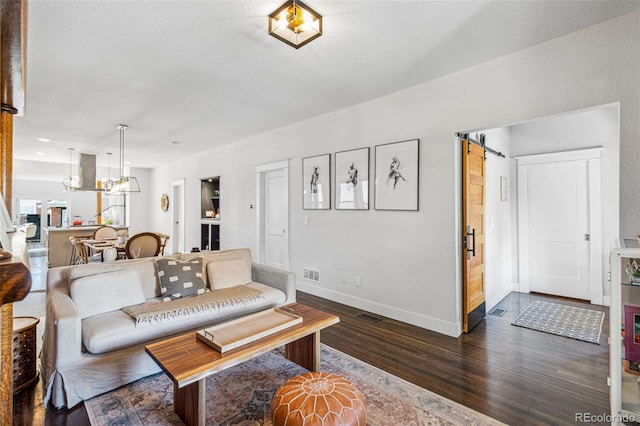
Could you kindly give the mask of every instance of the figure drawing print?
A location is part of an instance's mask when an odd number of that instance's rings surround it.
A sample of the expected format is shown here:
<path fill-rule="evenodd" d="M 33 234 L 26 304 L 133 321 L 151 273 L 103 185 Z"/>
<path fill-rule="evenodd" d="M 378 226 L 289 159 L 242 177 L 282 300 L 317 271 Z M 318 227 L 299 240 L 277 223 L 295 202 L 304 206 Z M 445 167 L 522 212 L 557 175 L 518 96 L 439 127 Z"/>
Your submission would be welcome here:
<path fill-rule="evenodd" d="M 330 175 L 331 171 L 330 160 L 330 153 L 325 155 L 303 158 L 303 168 L 302 172 L 303 178 L 303 209 L 330 209 Z"/>
<path fill-rule="evenodd" d="M 356 167 L 354 162 L 351 162 L 351 163 L 347 171 L 347 177 L 348 175 L 346 182 L 347 184 L 351 184 L 353 187 L 357 186 L 358 182 L 358 170 Z"/>
<path fill-rule="evenodd" d="M 397 185 L 400 180 L 406 182 L 406 180 L 402 174 L 400 170 L 401 164 L 397 156 L 394 156 L 391 162 L 389 170 L 388 181 L 393 181 L 393 189 L 395 190 L 397 189 Z"/>
<path fill-rule="evenodd" d="M 310 183 L 310 190 L 312 194 L 316 194 L 318 191 L 318 181 L 320 176 L 318 170 L 318 166 L 313 166 L 313 172 L 311 176 Z"/>
<path fill-rule="evenodd" d="M 376 171 L 375 186 L 375 209 L 380 210 L 403 210 L 418 211 L 419 155 L 419 139 L 403 141 L 375 146 Z"/>
<path fill-rule="evenodd" d="M 335 203 L 336 209 L 347 210 L 367 210 L 369 197 L 368 191 L 369 177 L 369 147 L 354 149 L 335 153 L 335 194 L 336 192 Z"/>

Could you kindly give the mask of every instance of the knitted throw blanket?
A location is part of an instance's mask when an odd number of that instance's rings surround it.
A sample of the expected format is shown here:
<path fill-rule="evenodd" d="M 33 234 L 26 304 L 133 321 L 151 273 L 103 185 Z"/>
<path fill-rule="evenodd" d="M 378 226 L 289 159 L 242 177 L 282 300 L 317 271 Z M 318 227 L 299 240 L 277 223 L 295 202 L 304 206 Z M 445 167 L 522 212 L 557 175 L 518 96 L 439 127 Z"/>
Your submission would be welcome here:
<path fill-rule="evenodd" d="M 217 311 L 223 308 L 251 303 L 265 298 L 263 293 L 245 285 L 242 285 L 219 290 L 210 291 L 200 295 L 189 297 L 181 298 L 165 302 L 163 301 L 130 306 L 121 309 L 136 320 L 136 327 L 157 324 L 180 318 L 184 318 L 197 315 L 206 312 Z"/>

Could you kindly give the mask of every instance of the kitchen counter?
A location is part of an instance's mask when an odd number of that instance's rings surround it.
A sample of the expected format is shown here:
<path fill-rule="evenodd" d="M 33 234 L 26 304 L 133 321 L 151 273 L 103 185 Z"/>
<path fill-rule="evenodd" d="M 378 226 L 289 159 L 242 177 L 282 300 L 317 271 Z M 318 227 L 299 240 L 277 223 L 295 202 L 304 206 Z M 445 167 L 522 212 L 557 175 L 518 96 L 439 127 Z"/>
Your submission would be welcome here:
<path fill-rule="evenodd" d="M 48 267 L 55 267 L 68 265 L 70 261 L 72 250 L 72 245 L 68 238 L 72 236 L 85 237 L 92 236 L 95 230 L 103 225 L 78 225 L 80 226 L 62 227 L 42 227 L 44 241 L 47 243 L 48 253 Z M 128 235 L 129 227 L 120 225 L 108 225 L 119 230 L 126 230 Z"/>

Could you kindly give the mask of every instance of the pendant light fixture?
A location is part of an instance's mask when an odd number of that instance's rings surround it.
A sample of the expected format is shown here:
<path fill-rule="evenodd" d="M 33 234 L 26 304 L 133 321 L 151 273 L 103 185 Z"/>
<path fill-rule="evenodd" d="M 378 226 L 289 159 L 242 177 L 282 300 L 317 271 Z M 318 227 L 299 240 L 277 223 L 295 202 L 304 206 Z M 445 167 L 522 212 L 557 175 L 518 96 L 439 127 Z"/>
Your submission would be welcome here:
<path fill-rule="evenodd" d="M 287 44 L 297 49 L 303 46 L 322 35 L 322 16 L 300 1 L 294 0 L 289 0 L 269 15 L 269 34 L 277 38 Z"/>
<path fill-rule="evenodd" d="M 73 164 L 72 166 L 74 148 L 68 148 L 69 154 L 69 176 L 63 179 L 62 183 L 66 191 L 73 191 L 79 189 L 79 179 L 73 176 Z"/>
<path fill-rule="evenodd" d="M 120 176 L 116 178 L 111 187 L 106 193 L 113 195 L 140 192 L 140 188 L 137 181 L 137 178 L 133 176 L 125 176 L 124 171 L 124 131 L 129 127 L 125 124 L 121 124 L 116 127 L 120 133 Z"/>
<path fill-rule="evenodd" d="M 102 179 L 102 186 L 106 192 L 109 192 L 110 190 L 113 186 L 115 182 L 111 177 L 111 158 L 112 154 L 113 153 L 109 152 L 107 153 L 108 157 L 108 177 Z"/>

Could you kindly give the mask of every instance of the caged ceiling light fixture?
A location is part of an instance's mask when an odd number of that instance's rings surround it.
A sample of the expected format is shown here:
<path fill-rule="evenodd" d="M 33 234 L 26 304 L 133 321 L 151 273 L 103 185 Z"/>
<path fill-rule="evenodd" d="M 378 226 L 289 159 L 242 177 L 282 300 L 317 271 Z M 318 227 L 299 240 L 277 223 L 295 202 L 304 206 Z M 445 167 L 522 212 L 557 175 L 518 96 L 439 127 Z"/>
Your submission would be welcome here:
<path fill-rule="evenodd" d="M 136 177 L 132 176 L 125 176 L 124 171 L 124 132 L 128 127 L 127 125 L 121 124 L 116 127 L 120 132 L 120 176 L 111 182 L 107 191 L 107 194 L 116 195 L 136 192 L 140 192 L 140 188 Z"/>
<path fill-rule="evenodd" d="M 277 38 L 287 44 L 297 49 L 303 46 L 322 35 L 322 16 L 300 1 L 294 0 L 289 0 L 269 15 L 269 34 Z"/>

